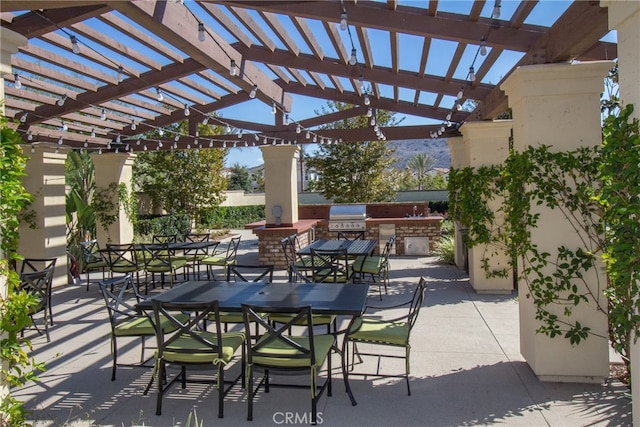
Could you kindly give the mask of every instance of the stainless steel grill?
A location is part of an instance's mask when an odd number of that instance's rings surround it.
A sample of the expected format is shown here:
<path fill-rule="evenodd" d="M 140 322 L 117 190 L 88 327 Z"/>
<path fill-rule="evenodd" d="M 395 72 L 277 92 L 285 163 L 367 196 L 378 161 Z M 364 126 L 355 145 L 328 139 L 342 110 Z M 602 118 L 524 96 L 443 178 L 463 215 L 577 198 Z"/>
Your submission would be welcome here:
<path fill-rule="evenodd" d="M 328 227 L 330 231 L 357 231 L 366 230 L 366 205 L 335 205 L 330 207 L 329 216 L 329 225 Z"/>

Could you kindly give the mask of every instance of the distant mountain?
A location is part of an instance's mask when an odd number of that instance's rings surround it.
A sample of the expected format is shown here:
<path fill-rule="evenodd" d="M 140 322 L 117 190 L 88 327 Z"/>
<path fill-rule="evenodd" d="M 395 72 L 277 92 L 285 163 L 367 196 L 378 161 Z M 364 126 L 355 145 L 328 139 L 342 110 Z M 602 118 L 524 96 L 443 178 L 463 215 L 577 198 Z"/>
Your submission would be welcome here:
<path fill-rule="evenodd" d="M 451 168 L 451 159 L 449 149 L 445 139 L 423 139 L 421 140 L 400 140 L 388 141 L 392 146 L 396 148 L 395 156 L 398 160 L 395 166 L 399 169 L 404 169 L 408 161 L 418 153 L 423 153 L 427 154 L 436 160 L 435 168 Z"/>

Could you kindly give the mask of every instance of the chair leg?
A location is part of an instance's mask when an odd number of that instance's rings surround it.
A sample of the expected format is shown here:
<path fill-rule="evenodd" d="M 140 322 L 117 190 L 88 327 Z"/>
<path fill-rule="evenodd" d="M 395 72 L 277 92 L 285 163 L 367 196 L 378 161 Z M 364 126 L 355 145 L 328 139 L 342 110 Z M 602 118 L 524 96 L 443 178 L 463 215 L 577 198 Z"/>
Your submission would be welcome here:
<path fill-rule="evenodd" d="M 113 359 L 112 374 L 111 381 L 115 381 L 116 376 L 117 358 L 117 342 L 115 336 L 112 336 L 111 343 Z"/>
<path fill-rule="evenodd" d="M 163 386 L 161 378 L 163 378 L 165 367 L 163 362 L 159 360 L 158 365 L 158 370 L 157 375 L 158 373 L 157 379 L 158 385 L 157 402 L 156 415 L 161 415 L 162 399 L 163 390 Z"/>
<path fill-rule="evenodd" d="M 253 418 L 253 400 L 254 396 L 253 375 L 253 370 L 251 364 L 247 369 L 247 375 L 248 399 L 248 407 L 247 420 L 252 422 Z"/>
<path fill-rule="evenodd" d="M 405 378 L 407 386 L 408 394 L 410 396 L 411 396 L 410 383 L 409 384 L 410 364 L 410 348 L 408 345 L 406 348 L 405 361 L 405 365 L 406 373 Z"/>

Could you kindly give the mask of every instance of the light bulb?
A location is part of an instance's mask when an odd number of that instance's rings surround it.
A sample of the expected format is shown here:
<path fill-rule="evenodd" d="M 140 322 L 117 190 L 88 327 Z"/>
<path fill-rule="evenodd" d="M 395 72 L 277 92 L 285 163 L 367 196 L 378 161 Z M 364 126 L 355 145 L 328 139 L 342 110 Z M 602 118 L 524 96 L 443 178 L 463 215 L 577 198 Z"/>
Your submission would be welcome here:
<path fill-rule="evenodd" d="M 317 135 L 314 134 L 312 141 L 315 143 L 317 143 Z"/>
<path fill-rule="evenodd" d="M 496 0 L 494 6 L 491 18 L 494 19 L 498 19 L 500 18 L 500 14 L 501 0 Z"/>
<path fill-rule="evenodd" d="M 353 66 L 354 65 L 356 65 L 357 61 L 356 53 L 356 49 L 352 47 L 351 56 L 349 60 L 349 64 Z"/>
<path fill-rule="evenodd" d="M 61 127 L 62 131 L 68 131 L 68 127 L 67 125 L 63 120 L 62 123 Z"/>
<path fill-rule="evenodd" d="M 447 127 L 451 127 L 452 125 L 452 123 L 451 122 L 447 120 L 445 123 L 445 124 Z"/>
<path fill-rule="evenodd" d="M 14 85 L 15 89 L 20 89 L 22 88 L 22 84 L 20 78 L 20 76 L 16 73 L 14 73 Z"/>
<path fill-rule="evenodd" d="M 445 127 L 443 126 L 441 126 L 440 131 L 440 133 L 444 133 L 445 129 Z"/>
<path fill-rule="evenodd" d="M 25 111 L 20 118 L 20 122 L 23 123 L 25 123 L 27 118 L 27 114 Z"/>
<path fill-rule="evenodd" d="M 458 100 L 462 99 L 463 95 L 464 95 L 464 91 L 462 87 L 458 92 L 457 94 L 457 98 Z"/>
<path fill-rule="evenodd" d="M 462 105 L 461 103 L 457 103 L 456 106 L 457 111 L 462 111 Z"/>
<path fill-rule="evenodd" d="M 479 51 L 482 56 L 486 56 L 487 54 L 487 50 L 486 41 L 483 37 L 483 39 L 481 39 L 480 47 L 480 51 Z"/>
<path fill-rule="evenodd" d="M 370 105 L 370 99 L 368 95 L 366 94 L 365 93 L 364 100 L 364 104 L 366 105 Z"/>
<path fill-rule="evenodd" d="M 227 124 L 225 127 L 225 133 L 227 134 L 231 133 L 231 129 L 230 125 Z"/>
<path fill-rule="evenodd" d="M 162 92 L 160 88 L 156 88 L 157 96 L 157 100 L 160 102 L 164 101 L 163 100 L 163 96 Z"/>
<path fill-rule="evenodd" d="M 470 66 L 469 71 L 469 81 L 474 82 L 476 78 L 474 68 L 473 66 Z"/>
<path fill-rule="evenodd" d="M 231 76 L 236 76 L 237 74 L 237 65 L 235 60 L 231 60 L 231 63 L 229 72 Z"/>
<path fill-rule="evenodd" d="M 368 117 L 372 117 L 372 109 L 370 106 L 367 111 L 367 112 L 366 116 Z"/>
<path fill-rule="evenodd" d="M 310 139 L 310 133 L 311 132 L 307 131 L 305 137 L 307 138 L 305 139 Z"/>
<path fill-rule="evenodd" d="M 139 138 L 136 142 L 136 146 L 137 144 L 139 146 L 141 142 L 141 141 Z"/>
<path fill-rule="evenodd" d="M 275 101 L 273 102 L 272 103 L 272 114 L 276 114 L 277 110 Z"/>
<path fill-rule="evenodd" d="M 301 133 L 301 128 L 300 124 L 297 124 L 296 129 L 296 133 L 299 134 Z"/>
<path fill-rule="evenodd" d="M 185 116 L 189 116 L 190 115 L 190 111 L 188 105 L 186 104 L 184 104 L 185 108 L 184 110 L 184 114 Z"/>
<path fill-rule="evenodd" d="M 267 144 L 267 137 L 265 136 L 263 140 L 263 144 Z"/>
<path fill-rule="evenodd" d="M 205 28 L 203 23 L 198 23 L 198 39 L 200 42 L 204 42 L 205 40 Z"/>
<path fill-rule="evenodd" d="M 120 134 L 118 134 L 115 141 L 117 143 L 121 143 L 121 138 Z"/>
<path fill-rule="evenodd" d="M 377 134 L 379 131 L 379 126 L 376 124 L 375 124 L 373 130 L 374 128 L 374 130 Z"/>
<path fill-rule="evenodd" d="M 344 12 L 341 14 L 340 25 L 340 29 L 344 31 L 345 30 L 347 29 L 348 21 L 347 22 L 348 17 L 346 12 Z"/>
<path fill-rule="evenodd" d="M 61 137 L 60 135 L 58 142 L 59 145 L 62 145 L 63 141 L 62 135 Z"/>
<path fill-rule="evenodd" d="M 110 141 L 107 145 L 107 149 L 111 149 L 111 144 Z"/>
<path fill-rule="evenodd" d="M 176 142 L 179 141 L 180 137 L 180 134 L 176 134 L 174 138 L 175 143 Z"/>
<path fill-rule="evenodd" d="M 100 156 L 102 154 L 102 150 L 103 149 L 99 148 L 98 153 Z"/>
<path fill-rule="evenodd" d="M 35 148 L 32 144 L 31 146 L 31 153 L 34 153 L 35 152 Z"/>
<path fill-rule="evenodd" d="M 452 116 L 452 112 L 449 112 L 446 117 L 446 120 L 449 121 L 451 120 Z"/>
<path fill-rule="evenodd" d="M 27 137 L 28 141 L 32 141 L 33 140 L 33 136 L 30 130 L 27 135 Z"/>
<path fill-rule="evenodd" d="M 225 148 L 226 148 L 226 141 L 223 141 L 223 143 L 222 147 Z"/>
<path fill-rule="evenodd" d="M 106 110 L 104 109 L 102 109 L 100 119 L 103 121 L 107 120 L 106 119 Z"/>
<path fill-rule="evenodd" d="M 235 140 L 233 143 L 233 148 L 236 148 L 237 147 L 237 143 Z"/>
<path fill-rule="evenodd" d="M 146 145 L 144 145 L 143 148 L 144 151 L 147 151 L 148 149 Z"/>
<path fill-rule="evenodd" d="M 259 141 L 259 137 L 257 133 L 253 135 L 255 136 L 254 137 L 255 141 Z"/>
<path fill-rule="evenodd" d="M 253 99 L 255 98 L 257 94 L 258 86 L 256 85 L 255 84 L 249 94 L 249 96 L 252 100 Z"/>
<path fill-rule="evenodd" d="M 289 126 L 289 115 L 287 114 L 285 114 L 283 118 L 283 125 L 287 126 L 288 124 Z"/>
<path fill-rule="evenodd" d="M 207 115 L 205 115 L 202 121 L 203 126 L 204 125 L 207 125 L 209 120 L 209 116 Z"/>
<path fill-rule="evenodd" d="M 74 54 L 80 54 L 80 50 L 77 39 L 75 35 L 70 35 L 70 40 L 72 45 L 72 49 Z"/>
<path fill-rule="evenodd" d="M 115 150 L 116 155 L 118 153 L 119 151 L 119 150 L 117 147 Z"/>
<path fill-rule="evenodd" d="M 118 82 L 122 82 L 124 79 L 124 70 L 122 66 L 120 65 L 118 68 L 117 80 Z"/>
<path fill-rule="evenodd" d="M 88 142 L 85 138 L 84 145 L 83 143 L 84 148 L 87 148 L 88 146 Z"/>
<path fill-rule="evenodd" d="M 58 106 L 63 106 L 65 104 L 67 97 L 67 95 L 62 95 L 56 102 Z"/>
<path fill-rule="evenodd" d="M 90 136 L 93 138 L 95 138 L 96 135 L 95 128 L 92 128 Z"/>
<path fill-rule="evenodd" d="M 364 87 L 364 79 L 362 75 L 360 75 L 358 79 L 358 84 L 357 82 L 358 88 L 361 92 L 362 91 Z"/>
<path fill-rule="evenodd" d="M 375 117 L 371 117 L 370 124 L 372 126 L 376 125 L 376 121 Z"/>
<path fill-rule="evenodd" d="M 211 139 L 209 142 L 209 147 L 212 148 L 213 146 L 213 142 Z"/>
<path fill-rule="evenodd" d="M 238 135 L 238 137 L 239 139 L 243 137 L 243 129 L 240 129 Z"/>
<path fill-rule="evenodd" d="M 135 131 L 137 129 L 137 125 L 135 121 L 132 121 L 131 127 L 132 128 L 130 129 Z"/>
<path fill-rule="evenodd" d="M 164 129 L 160 128 L 159 127 L 158 132 L 158 133 L 161 138 L 164 134 Z"/>

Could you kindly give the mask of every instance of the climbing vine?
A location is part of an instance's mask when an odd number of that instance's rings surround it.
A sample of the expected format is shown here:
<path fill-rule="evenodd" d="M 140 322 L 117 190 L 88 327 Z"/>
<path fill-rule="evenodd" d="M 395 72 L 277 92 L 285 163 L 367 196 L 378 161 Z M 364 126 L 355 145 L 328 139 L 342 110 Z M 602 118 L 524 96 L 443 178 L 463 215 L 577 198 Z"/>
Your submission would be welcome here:
<path fill-rule="evenodd" d="M 518 274 L 521 297 L 532 298 L 540 325 L 537 331 L 550 337 L 563 336 L 575 345 L 597 333 L 574 317 L 576 307 L 587 302 L 604 316 L 608 312 L 610 344 L 629 366 L 629 346 L 640 323 L 637 282 L 640 278 L 640 144 L 637 119 L 631 120 L 632 106 L 627 106 L 618 117 L 608 117 L 603 130 L 604 142 L 601 147 L 582 147 L 573 151 L 553 152 L 549 146 L 529 147 L 521 152 L 511 152 L 504 165 L 487 167 L 454 169 L 450 176 L 450 215 L 467 228 L 465 242 L 470 247 L 482 245 L 505 249 L 509 256 L 511 266 Z M 559 231 L 580 238 L 574 245 L 541 249 L 532 238 L 532 231 L 539 225 L 542 206 L 564 220 L 567 228 Z M 497 273 L 489 270 L 490 253 L 484 253 L 483 266 L 488 277 Z M 606 279 L 597 272 L 606 266 Z M 501 204 L 492 206 L 495 200 L 505 200 Z M 502 223 L 495 218 L 505 218 Z"/>

